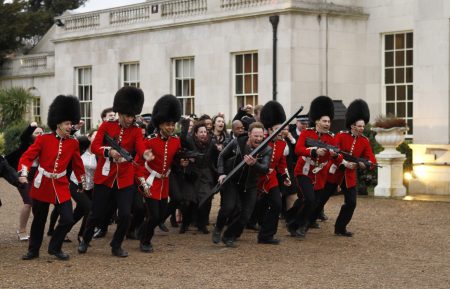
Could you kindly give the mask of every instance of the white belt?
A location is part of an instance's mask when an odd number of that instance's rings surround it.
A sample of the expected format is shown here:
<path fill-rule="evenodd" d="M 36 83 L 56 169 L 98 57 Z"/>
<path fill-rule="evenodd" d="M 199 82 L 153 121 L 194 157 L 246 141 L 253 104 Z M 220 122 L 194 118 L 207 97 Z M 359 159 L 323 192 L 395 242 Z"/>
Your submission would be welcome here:
<path fill-rule="evenodd" d="M 313 174 L 317 174 L 328 162 L 328 161 L 320 163 L 317 162 L 308 157 L 304 157 L 303 155 L 303 160 L 305 160 L 305 164 L 303 168 L 303 173 L 304 175 L 308 175 L 310 167 L 311 166 L 315 166 L 312 171 Z"/>
<path fill-rule="evenodd" d="M 41 184 L 42 180 L 42 176 L 46 176 L 48 178 L 54 179 L 58 179 L 66 175 L 66 171 L 64 171 L 60 173 L 51 173 L 47 171 L 40 166 L 38 168 L 38 173 L 35 178 L 34 181 L 34 187 L 39 188 Z"/>
<path fill-rule="evenodd" d="M 162 178 L 166 178 L 169 176 L 170 172 L 170 170 L 168 170 L 166 174 L 161 174 L 156 171 L 152 169 L 148 166 L 147 162 L 144 163 L 146 169 L 150 172 L 150 174 L 148 178 L 146 179 L 146 183 L 150 186 L 152 186 L 153 182 L 155 178 L 155 177 L 160 179 Z"/>

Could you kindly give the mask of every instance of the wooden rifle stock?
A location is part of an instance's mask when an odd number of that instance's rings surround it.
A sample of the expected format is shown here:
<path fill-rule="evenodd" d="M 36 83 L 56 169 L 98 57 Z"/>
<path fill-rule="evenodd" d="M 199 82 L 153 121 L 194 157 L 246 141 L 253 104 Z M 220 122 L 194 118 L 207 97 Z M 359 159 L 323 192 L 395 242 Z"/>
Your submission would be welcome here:
<path fill-rule="evenodd" d="M 248 155 L 253 157 L 259 153 L 266 145 L 282 131 L 284 127 L 290 123 L 296 116 L 300 114 L 303 109 L 302 105 L 292 116 L 283 123 L 282 123 L 280 127 L 276 130 L 269 136 L 256 148 Z M 208 199 L 215 194 L 220 191 L 221 187 L 226 183 L 247 163 L 243 160 L 229 173 L 228 173 L 221 184 L 217 183 L 214 187 L 209 194 L 206 195 L 200 200 L 199 205 L 200 206 Z"/>

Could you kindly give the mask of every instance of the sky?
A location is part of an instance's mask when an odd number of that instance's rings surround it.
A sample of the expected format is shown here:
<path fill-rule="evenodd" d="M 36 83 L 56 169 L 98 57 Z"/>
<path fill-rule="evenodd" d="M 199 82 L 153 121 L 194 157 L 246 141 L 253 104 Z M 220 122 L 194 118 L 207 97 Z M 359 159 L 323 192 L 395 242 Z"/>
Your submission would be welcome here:
<path fill-rule="evenodd" d="M 133 4 L 147 2 L 144 0 L 88 0 L 85 4 L 77 9 L 72 11 L 72 13 L 81 13 L 93 11 L 110 8 L 115 7 L 123 6 Z"/>

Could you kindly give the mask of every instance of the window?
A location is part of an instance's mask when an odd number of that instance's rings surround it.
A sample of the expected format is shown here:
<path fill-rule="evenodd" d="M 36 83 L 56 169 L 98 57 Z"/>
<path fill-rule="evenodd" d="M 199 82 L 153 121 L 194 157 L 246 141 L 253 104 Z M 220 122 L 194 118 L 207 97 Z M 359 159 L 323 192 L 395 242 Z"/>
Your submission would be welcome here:
<path fill-rule="evenodd" d="M 173 59 L 175 73 L 174 78 L 174 83 L 175 95 L 180 101 L 182 108 L 182 115 L 189 115 L 195 113 L 195 81 L 194 60 L 193 56 L 188 58 Z"/>
<path fill-rule="evenodd" d="M 129 86 L 140 87 L 139 62 L 134 62 L 136 63 L 125 63 L 121 64 L 121 87 L 125 86 Z"/>
<path fill-rule="evenodd" d="M 33 121 L 37 122 L 39 125 L 41 122 L 40 103 L 40 98 L 38 97 L 33 97 L 32 102 L 32 117 Z"/>
<path fill-rule="evenodd" d="M 413 134 L 413 32 L 401 33 L 384 35 L 384 81 L 385 103 L 385 111 L 387 115 L 394 115 L 398 117 L 405 118 L 409 128 L 408 134 L 411 138 Z"/>
<path fill-rule="evenodd" d="M 84 127 L 81 129 L 81 133 L 85 133 L 90 131 L 92 127 L 92 67 L 80 67 L 75 69 L 76 82 L 76 94 L 80 101 L 81 118 L 85 123 Z"/>
<path fill-rule="evenodd" d="M 237 104 L 237 109 L 245 105 L 250 104 L 254 106 L 258 104 L 258 53 L 255 52 L 253 53 L 235 54 L 234 85 L 234 94 L 236 98 Z"/>

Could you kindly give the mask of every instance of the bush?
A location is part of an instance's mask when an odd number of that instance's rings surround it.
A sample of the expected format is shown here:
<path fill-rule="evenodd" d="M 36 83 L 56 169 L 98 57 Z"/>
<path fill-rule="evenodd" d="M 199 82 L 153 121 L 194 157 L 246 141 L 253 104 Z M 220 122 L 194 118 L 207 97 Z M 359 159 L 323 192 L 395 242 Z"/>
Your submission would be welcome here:
<path fill-rule="evenodd" d="M 3 155 L 4 153 L 5 146 L 5 142 L 3 134 L 0 134 L 0 155 Z"/>
<path fill-rule="evenodd" d="M 5 149 L 4 152 L 5 155 L 10 153 L 18 148 L 20 143 L 20 137 L 22 133 L 26 128 L 28 125 L 28 123 L 22 120 L 20 121 L 15 123 L 9 126 L 5 129 L 3 134 L 4 142 Z"/>
<path fill-rule="evenodd" d="M 12 87 L 14 88 L 2 89 L 0 91 L 0 130 L 2 131 L 12 124 L 22 120 L 25 113 L 29 104 L 33 97 L 33 95 L 27 90 L 23 88 L 19 87 Z"/>

